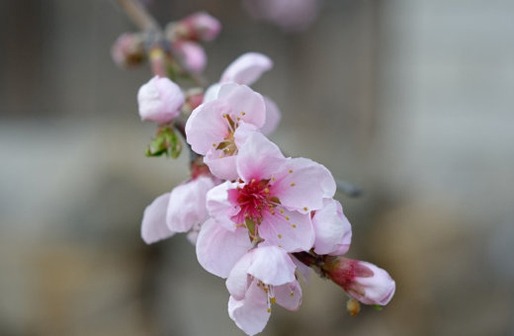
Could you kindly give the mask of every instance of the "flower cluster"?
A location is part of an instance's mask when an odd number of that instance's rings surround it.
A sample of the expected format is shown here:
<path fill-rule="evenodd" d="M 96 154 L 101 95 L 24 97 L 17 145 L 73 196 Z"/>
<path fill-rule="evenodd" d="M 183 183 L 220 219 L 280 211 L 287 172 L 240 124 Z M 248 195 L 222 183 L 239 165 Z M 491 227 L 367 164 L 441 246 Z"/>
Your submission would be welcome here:
<path fill-rule="evenodd" d="M 311 269 L 339 285 L 350 297 L 348 308 L 352 314 L 358 313 L 360 303 L 380 306 L 388 304 L 395 292 L 395 282 L 386 271 L 370 263 L 344 257 L 350 248 L 352 231 L 341 204 L 335 199 L 336 183 L 328 168 L 309 159 L 288 157 L 267 137 L 279 124 L 281 112 L 272 100 L 254 91 L 250 86 L 273 66 L 271 59 L 261 53 L 246 53 L 231 63 L 221 75 L 219 81 L 205 89 L 200 77 L 206 63 L 206 56 L 199 43 L 214 40 L 222 27 L 216 19 L 205 13 L 197 13 L 169 25 L 163 30 L 142 11 L 136 17 L 148 19 L 143 33 L 122 34 L 112 48 L 113 59 L 121 66 L 130 67 L 149 59 L 154 77 L 141 87 L 137 95 L 140 118 L 157 124 L 157 132 L 147 151 L 147 155 L 177 157 L 181 152 L 183 137 L 191 151 L 191 177 L 170 191 L 158 197 L 145 209 L 141 229 L 142 239 L 149 244 L 168 238 L 177 233 L 185 233 L 196 249 L 197 259 L 205 270 L 224 279 L 229 293 L 228 314 L 237 326 L 250 336 L 261 332 L 268 322 L 273 305 L 277 304 L 289 310 L 298 310 L 302 300 L 302 291 L 299 281 Z M 293 1 L 264 1 L 260 9 L 267 8 L 280 22 L 289 22 L 291 28 L 312 20 L 318 0 L 303 0 L 298 12 L 291 12 Z M 186 90 L 175 82 L 184 79 L 191 80 L 198 86 Z M 132 10 L 143 11 L 133 0 L 124 0 Z M 306 19 L 287 21 L 285 17 Z"/>
<path fill-rule="evenodd" d="M 177 232 L 187 232 L 191 242 L 195 244 L 198 261 L 208 272 L 225 279 L 229 295 L 228 313 L 239 328 L 249 335 L 260 333 L 267 324 L 273 304 L 277 304 L 289 310 L 297 310 L 301 303 L 302 292 L 299 281 L 301 270 L 309 266 L 342 287 L 349 296 L 365 304 L 386 305 L 395 292 L 395 283 L 387 272 L 369 263 L 341 257 L 348 251 L 351 241 L 351 226 L 344 214 L 341 204 L 334 198 L 336 183 L 329 170 L 322 165 L 309 159 L 286 157 L 267 136 L 278 124 L 280 113 L 275 103 L 248 87 L 273 66 L 271 60 L 263 54 L 248 53 L 235 60 L 223 73 L 220 80 L 207 89 L 201 103 L 192 111 L 184 125 L 186 140 L 195 154 L 191 179 L 176 187 L 169 193 L 160 196 L 146 208 L 142 225 L 142 237 L 148 244 L 171 236 Z M 155 77 L 140 89 L 138 97 L 141 118 L 161 124 L 172 124 L 178 117 L 186 99 L 176 84 L 165 78 Z"/>

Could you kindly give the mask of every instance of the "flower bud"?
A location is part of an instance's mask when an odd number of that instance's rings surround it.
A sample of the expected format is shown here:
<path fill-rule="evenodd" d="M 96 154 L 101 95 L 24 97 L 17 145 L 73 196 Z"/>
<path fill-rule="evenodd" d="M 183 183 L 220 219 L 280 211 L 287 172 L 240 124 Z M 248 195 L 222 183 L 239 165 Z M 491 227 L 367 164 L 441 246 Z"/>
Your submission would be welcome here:
<path fill-rule="evenodd" d="M 145 55 L 144 40 L 141 34 L 131 33 L 125 33 L 120 35 L 114 43 L 111 49 L 111 55 L 115 63 L 119 66 L 123 68 L 131 68 L 141 64 L 145 60 Z"/>
<path fill-rule="evenodd" d="M 181 65 L 188 71 L 196 74 L 200 73 L 204 70 L 207 63 L 207 57 L 203 48 L 199 44 L 195 42 L 185 41 L 179 41 L 173 45 L 175 52 L 181 61 Z"/>
<path fill-rule="evenodd" d="M 341 257 L 334 257 L 327 260 L 326 264 L 323 268 L 329 278 L 344 289 L 349 295 L 362 303 L 370 305 L 387 305 L 395 293 L 395 282 L 386 271 L 370 263 L 362 261 L 349 259 Z"/>
<path fill-rule="evenodd" d="M 170 122 L 180 114 L 180 109 L 184 101 L 184 95 L 178 86 L 173 82 L 167 78 L 163 77 L 155 76 L 147 83 L 142 86 L 139 90 L 138 95 L 139 113 L 142 120 L 147 120 L 162 124 Z"/>
<path fill-rule="evenodd" d="M 204 12 L 197 12 L 177 22 L 173 22 L 167 25 L 165 32 L 167 38 L 171 41 L 212 41 L 218 36 L 221 29 L 221 23 L 215 18 Z"/>
<path fill-rule="evenodd" d="M 198 12 L 189 16 L 181 21 L 190 29 L 191 33 L 197 40 L 206 41 L 211 41 L 215 39 L 218 35 L 221 30 L 221 24 L 217 19 L 210 15 L 205 12 Z"/>

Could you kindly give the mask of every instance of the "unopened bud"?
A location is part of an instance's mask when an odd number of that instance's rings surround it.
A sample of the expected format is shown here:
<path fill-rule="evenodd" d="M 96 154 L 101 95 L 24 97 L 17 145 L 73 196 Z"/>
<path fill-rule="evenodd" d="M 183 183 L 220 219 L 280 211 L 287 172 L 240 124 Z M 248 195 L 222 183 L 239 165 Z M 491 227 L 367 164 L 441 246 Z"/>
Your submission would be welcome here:
<path fill-rule="evenodd" d="M 123 68 L 132 68 L 139 65 L 144 61 L 146 56 L 145 52 L 144 43 L 144 39 L 141 34 L 133 33 L 125 33 L 120 35 L 114 43 L 111 49 L 111 55 L 115 63 L 119 66 Z"/>
<path fill-rule="evenodd" d="M 365 304 L 372 305 L 386 305 L 392 298 L 396 289 L 395 282 L 386 271 L 370 263 L 363 261 L 349 259 L 341 257 L 333 257 L 330 259 L 326 259 L 326 265 L 324 265 L 323 270 L 328 277 L 337 284 L 341 286 L 351 297 Z"/>
<path fill-rule="evenodd" d="M 176 55 L 180 58 L 180 64 L 189 72 L 197 74 L 202 72 L 205 68 L 207 61 L 207 57 L 203 48 L 199 44 L 195 42 L 185 41 L 180 41 L 173 44 L 173 47 Z"/>
<path fill-rule="evenodd" d="M 215 18 L 205 12 L 197 12 L 177 22 L 169 24 L 166 29 L 166 36 L 172 41 L 184 40 L 195 41 L 212 41 L 218 36 L 221 30 L 221 23 Z"/>
<path fill-rule="evenodd" d="M 155 76 L 148 82 L 139 89 L 138 95 L 139 113 L 142 120 L 147 120 L 156 122 L 160 124 L 168 123 L 177 117 L 180 113 L 180 109 L 184 101 L 184 96 L 180 88 L 173 82 L 167 78 L 163 77 Z"/>

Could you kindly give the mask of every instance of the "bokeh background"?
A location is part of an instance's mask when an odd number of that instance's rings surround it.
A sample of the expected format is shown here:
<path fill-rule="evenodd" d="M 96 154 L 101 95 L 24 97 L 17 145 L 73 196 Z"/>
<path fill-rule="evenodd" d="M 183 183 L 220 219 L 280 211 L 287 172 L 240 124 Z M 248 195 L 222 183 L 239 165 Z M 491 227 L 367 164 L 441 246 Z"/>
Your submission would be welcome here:
<path fill-rule="evenodd" d="M 338 195 L 353 226 L 352 257 L 368 260 L 389 270 L 397 282 L 397 295 L 381 313 L 365 306 L 358 317 L 349 317 L 345 310 L 346 296 L 336 285 L 315 277 L 304 287 L 304 302 L 299 313 L 290 313 L 276 306 L 264 335 L 514 335 L 514 1 L 457 0 L 325 0 L 318 18 L 304 33 L 289 34 L 274 26 L 252 20 L 239 0 L 147 1 L 150 10 L 162 24 L 202 9 L 221 19 L 225 28 L 217 41 L 208 45 L 209 62 L 207 77 L 215 82 L 226 65 L 245 51 L 260 51 L 272 57 L 276 65 L 254 87 L 275 100 L 283 111 L 283 122 L 272 138 L 290 155 L 309 157 L 326 165 L 336 177 L 361 185 L 365 194 L 355 199 Z M 145 206 L 188 176 L 186 155 L 177 161 L 145 158 L 144 151 L 155 129 L 139 121 L 135 96 L 139 86 L 151 77 L 148 69 L 122 71 L 110 60 L 110 46 L 119 34 L 136 29 L 111 0 L 1 0 L 0 13 L 0 336 L 36 335 L 242 335 L 225 312 L 228 296 L 222 280 L 205 273 L 197 263 L 192 247 L 182 235 L 148 247 L 139 238 L 140 223 Z"/>

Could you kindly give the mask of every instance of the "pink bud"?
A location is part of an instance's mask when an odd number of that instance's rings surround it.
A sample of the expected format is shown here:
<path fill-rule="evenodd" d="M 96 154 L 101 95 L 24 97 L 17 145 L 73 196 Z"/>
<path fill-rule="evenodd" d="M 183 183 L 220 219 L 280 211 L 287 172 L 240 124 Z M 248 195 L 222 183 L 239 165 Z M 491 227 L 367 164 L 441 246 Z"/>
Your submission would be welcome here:
<path fill-rule="evenodd" d="M 142 63 L 145 58 L 144 40 L 141 34 L 131 33 L 125 33 L 120 35 L 114 43 L 111 49 L 111 55 L 115 63 L 119 66 L 123 68 L 130 68 L 138 65 Z"/>
<path fill-rule="evenodd" d="M 363 261 L 349 259 L 341 257 L 334 258 L 326 261 L 328 262 L 323 268 L 329 278 L 344 289 L 350 296 L 365 304 L 376 305 L 387 305 L 393 296 L 395 291 L 395 282 L 386 271 L 370 263 Z"/>
<path fill-rule="evenodd" d="M 139 90 L 138 95 L 139 113 L 142 120 L 147 120 L 156 122 L 160 124 L 168 123 L 180 114 L 180 109 L 184 101 L 184 95 L 178 86 L 173 82 L 167 78 L 163 77 L 155 76 L 147 83 L 142 86 Z"/>
<path fill-rule="evenodd" d="M 218 35 L 221 30 L 221 24 L 217 19 L 210 15 L 205 12 L 197 12 L 187 17 L 180 22 L 184 23 L 188 27 L 190 31 L 190 35 L 191 39 L 195 39 L 203 41 L 211 41 L 215 39 Z"/>
<path fill-rule="evenodd" d="M 194 73 L 201 73 L 204 69 L 206 65 L 207 61 L 207 57 L 203 48 L 199 44 L 195 42 L 185 41 L 179 41 L 173 45 L 176 55 L 181 58 L 181 63 L 187 71 Z"/>

